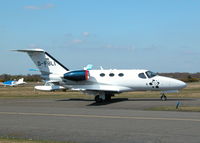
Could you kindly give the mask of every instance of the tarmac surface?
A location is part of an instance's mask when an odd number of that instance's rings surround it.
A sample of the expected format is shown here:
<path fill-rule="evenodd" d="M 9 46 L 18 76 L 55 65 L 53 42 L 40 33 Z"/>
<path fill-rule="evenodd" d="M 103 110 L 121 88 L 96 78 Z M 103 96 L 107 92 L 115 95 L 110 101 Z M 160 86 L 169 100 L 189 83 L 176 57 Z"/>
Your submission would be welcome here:
<path fill-rule="evenodd" d="M 6 137 L 6 136 L 20 138 L 44 140 L 61 141 L 70 141 L 80 143 L 124 143 L 122 142 L 131 143 L 172 143 L 200 143 L 200 113 L 194 112 L 185 112 L 153 111 L 146 111 L 145 109 L 156 106 L 175 106 L 177 101 L 178 100 L 184 105 L 189 105 L 200 106 L 200 99 L 171 99 L 163 102 L 158 99 L 132 99 L 120 98 L 118 99 L 113 99 L 112 103 L 96 104 L 92 100 L 80 99 L 23 99 L 0 99 L 0 136 Z"/>

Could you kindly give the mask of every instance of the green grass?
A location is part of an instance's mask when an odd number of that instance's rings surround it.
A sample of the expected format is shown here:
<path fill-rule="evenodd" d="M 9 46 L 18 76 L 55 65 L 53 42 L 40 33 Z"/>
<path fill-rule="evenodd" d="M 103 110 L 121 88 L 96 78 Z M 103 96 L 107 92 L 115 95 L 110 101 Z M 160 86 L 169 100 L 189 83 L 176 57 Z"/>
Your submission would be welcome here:
<path fill-rule="evenodd" d="M 86 95 L 86 97 L 83 93 L 79 92 L 68 91 L 66 92 L 61 91 L 49 92 L 45 92 L 34 90 L 35 83 L 30 83 L 28 84 L 23 86 L 13 87 L 0 87 L 0 99 L 5 98 L 90 98 L 90 96 Z"/>
<path fill-rule="evenodd" d="M 70 91 L 65 92 L 61 91 L 49 92 L 36 91 L 34 90 L 34 86 L 38 84 L 36 83 L 30 83 L 28 84 L 23 86 L 15 87 L 0 87 L 0 99 L 5 98 L 79 98 L 88 99 L 92 99 L 95 97 L 88 95 L 86 95 L 80 92 Z M 197 83 L 189 83 L 187 88 L 186 88 L 180 91 L 182 92 L 177 93 L 167 94 L 168 98 L 200 98 L 200 82 L 195 82 Z M 116 98 L 159 98 L 160 96 L 160 92 L 144 91 L 146 92 L 128 92 L 117 95 Z"/>

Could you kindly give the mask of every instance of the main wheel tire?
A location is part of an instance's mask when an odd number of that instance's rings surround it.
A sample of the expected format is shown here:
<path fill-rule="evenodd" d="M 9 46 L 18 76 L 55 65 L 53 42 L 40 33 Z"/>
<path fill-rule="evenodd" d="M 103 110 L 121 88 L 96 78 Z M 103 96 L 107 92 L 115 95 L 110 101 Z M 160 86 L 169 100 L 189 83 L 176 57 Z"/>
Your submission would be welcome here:
<path fill-rule="evenodd" d="M 102 99 L 99 98 L 99 95 L 98 95 L 94 97 L 96 98 L 95 99 L 96 103 L 98 103 L 102 102 Z"/>

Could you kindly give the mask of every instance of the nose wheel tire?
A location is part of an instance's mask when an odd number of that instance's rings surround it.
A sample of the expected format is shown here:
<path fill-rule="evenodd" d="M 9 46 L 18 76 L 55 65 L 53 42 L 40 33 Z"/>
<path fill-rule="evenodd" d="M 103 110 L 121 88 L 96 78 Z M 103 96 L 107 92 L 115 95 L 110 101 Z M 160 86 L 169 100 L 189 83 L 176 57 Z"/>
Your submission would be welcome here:
<path fill-rule="evenodd" d="M 166 95 L 164 94 L 162 94 L 160 98 L 161 98 L 162 101 L 166 101 L 167 99 Z"/>

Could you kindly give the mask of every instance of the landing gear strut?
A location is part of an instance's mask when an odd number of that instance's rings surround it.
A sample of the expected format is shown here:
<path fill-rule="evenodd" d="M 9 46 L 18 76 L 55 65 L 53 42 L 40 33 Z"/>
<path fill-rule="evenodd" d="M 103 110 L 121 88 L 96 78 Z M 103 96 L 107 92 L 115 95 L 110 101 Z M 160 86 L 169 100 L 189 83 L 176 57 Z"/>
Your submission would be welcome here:
<path fill-rule="evenodd" d="M 166 101 L 167 99 L 166 95 L 163 93 L 160 98 L 161 98 L 162 101 Z"/>

